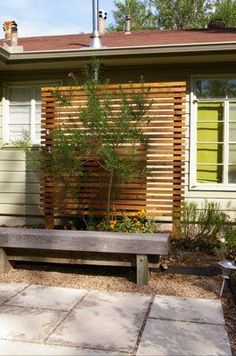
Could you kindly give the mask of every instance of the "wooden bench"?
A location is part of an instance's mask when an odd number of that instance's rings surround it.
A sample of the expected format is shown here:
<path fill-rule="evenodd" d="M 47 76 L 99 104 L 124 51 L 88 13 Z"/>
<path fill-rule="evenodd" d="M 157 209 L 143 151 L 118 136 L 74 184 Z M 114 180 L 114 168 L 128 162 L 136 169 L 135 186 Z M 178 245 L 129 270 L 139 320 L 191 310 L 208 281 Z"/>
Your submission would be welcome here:
<path fill-rule="evenodd" d="M 63 251 L 67 253 L 75 251 L 79 252 L 124 255 L 128 254 L 136 256 L 137 280 L 137 284 L 148 284 L 149 268 L 148 260 L 149 256 L 167 255 L 169 246 L 169 235 L 165 233 L 143 234 L 84 231 L 53 230 L 18 228 L 0 228 L 0 273 L 7 273 L 11 267 L 9 260 L 19 259 L 31 261 L 44 261 L 39 258 L 36 259 L 31 256 L 25 259 L 22 255 L 22 251 L 39 250 L 45 252 L 46 256 L 49 251 L 56 251 L 59 253 Z M 15 258 L 9 252 L 12 249 L 21 250 L 21 257 Z M 46 262 L 58 262 L 58 259 L 46 259 Z"/>

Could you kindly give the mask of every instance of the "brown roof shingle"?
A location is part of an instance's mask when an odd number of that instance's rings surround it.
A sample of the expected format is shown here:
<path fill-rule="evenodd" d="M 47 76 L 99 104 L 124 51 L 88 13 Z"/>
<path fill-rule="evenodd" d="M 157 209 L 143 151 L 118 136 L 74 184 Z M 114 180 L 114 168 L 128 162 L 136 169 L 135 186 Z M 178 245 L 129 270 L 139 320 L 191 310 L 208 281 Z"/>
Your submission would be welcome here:
<path fill-rule="evenodd" d="M 122 32 L 111 32 L 102 37 L 102 45 L 109 48 L 115 47 L 154 46 L 171 45 L 192 44 L 216 42 L 216 43 L 229 42 L 236 42 L 236 27 L 235 29 L 217 30 L 155 30 L 137 31 L 127 35 Z M 45 36 L 19 38 L 19 45 L 23 46 L 25 51 L 43 51 L 64 50 L 77 49 L 89 47 L 90 41 L 90 34 L 75 34 L 71 35 Z M 4 41 L 0 41 L 0 45 L 2 45 Z"/>

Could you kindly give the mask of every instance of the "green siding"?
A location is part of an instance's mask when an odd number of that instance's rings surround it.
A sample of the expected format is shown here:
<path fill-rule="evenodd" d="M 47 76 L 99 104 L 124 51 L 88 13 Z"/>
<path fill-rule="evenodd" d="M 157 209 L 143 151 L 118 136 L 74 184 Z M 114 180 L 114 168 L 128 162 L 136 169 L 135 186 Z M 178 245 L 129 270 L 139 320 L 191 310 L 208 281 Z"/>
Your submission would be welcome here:
<path fill-rule="evenodd" d="M 40 198 L 39 175 L 37 172 L 30 172 L 26 170 L 25 154 L 21 151 L 12 149 L 2 148 L 0 151 L 0 215 L 40 215 L 39 206 Z"/>

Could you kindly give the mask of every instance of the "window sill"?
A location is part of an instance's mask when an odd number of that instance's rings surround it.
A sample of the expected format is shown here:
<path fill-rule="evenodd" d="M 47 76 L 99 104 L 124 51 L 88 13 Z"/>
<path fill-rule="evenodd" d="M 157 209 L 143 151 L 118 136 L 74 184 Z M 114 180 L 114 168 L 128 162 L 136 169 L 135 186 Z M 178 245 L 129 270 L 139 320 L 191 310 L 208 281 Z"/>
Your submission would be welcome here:
<path fill-rule="evenodd" d="M 221 184 L 199 184 L 197 185 L 193 185 L 189 186 L 189 190 L 192 191 L 231 191 L 236 192 L 236 184 L 227 184 L 229 185 Z"/>
<path fill-rule="evenodd" d="M 1 149 L 5 149 L 9 148 L 12 149 L 21 150 L 21 148 L 17 146 L 12 143 L 3 143 Z M 39 148 L 41 146 L 40 143 L 33 143 L 32 146 L 34 148 Z"/>

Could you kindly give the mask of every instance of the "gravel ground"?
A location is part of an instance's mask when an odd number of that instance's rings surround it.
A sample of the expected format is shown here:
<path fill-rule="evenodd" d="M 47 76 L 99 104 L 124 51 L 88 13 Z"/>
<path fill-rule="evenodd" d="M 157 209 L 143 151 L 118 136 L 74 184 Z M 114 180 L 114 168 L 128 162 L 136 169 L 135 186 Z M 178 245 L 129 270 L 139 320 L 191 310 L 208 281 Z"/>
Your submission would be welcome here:
<path fill-rule="evenodd" d="M 175 274 L 151 272 L 149 286 L 137 286 L 135 283 L 135 270 L 130 268 L 125 268 L 93 266 L 64 266 L 54 265 L 17 263 L 16 269 L 12 270 L 9 274 L 0 276 L 0 282 L 23 282 L 33 284 L 39 284 L 53 286 L 75 288 L 81 288 L 97 290 L 152 294 L 159 294 L 180 296 L 217 299 L 221 284 L 221 278 L 219 275 L 213 276 L 204 276 Z M 226 289 L 222 299 L 222 303 L 233 354 L 236 354 L 236 308 L 229 290 Z"/>

